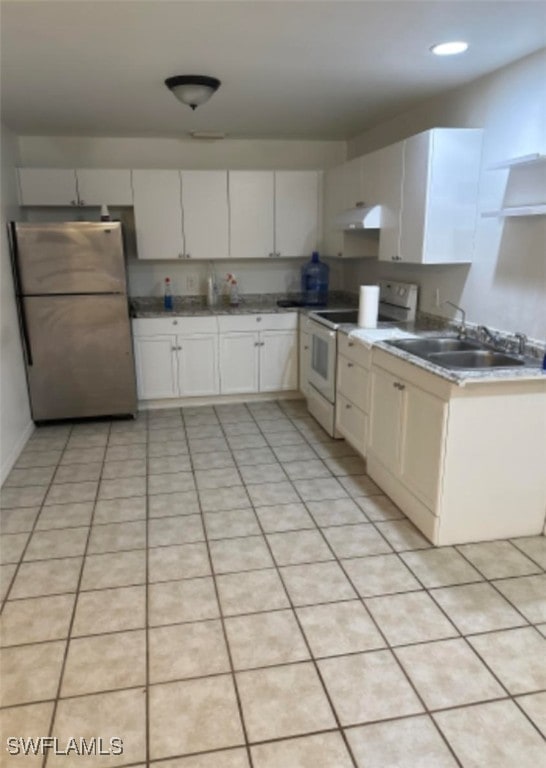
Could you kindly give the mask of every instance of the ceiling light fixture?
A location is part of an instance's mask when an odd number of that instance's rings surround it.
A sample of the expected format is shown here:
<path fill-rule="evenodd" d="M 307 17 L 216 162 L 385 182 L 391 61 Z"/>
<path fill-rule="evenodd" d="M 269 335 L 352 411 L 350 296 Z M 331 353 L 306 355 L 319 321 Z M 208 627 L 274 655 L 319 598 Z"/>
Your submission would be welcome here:
<path fill-rule="evenodd" d="M 212 95 L 219 87 L 221 83 L 217 78 L 199 75 L 182 75 L 170 77 L 165 80 L 165 84 L 178 100 L 188 105 L 194 110 L 199 106 L 209 100 Z"/>
<path fill-rule="evenodd" d="M 440 56 L 447 56 L 460 54 L 465 52 L 468 48 L 468 43 L 461 41 L 455 41 L 451 42 L 447 42 L 433 45 L 430 49 L 433 54 Z"/>

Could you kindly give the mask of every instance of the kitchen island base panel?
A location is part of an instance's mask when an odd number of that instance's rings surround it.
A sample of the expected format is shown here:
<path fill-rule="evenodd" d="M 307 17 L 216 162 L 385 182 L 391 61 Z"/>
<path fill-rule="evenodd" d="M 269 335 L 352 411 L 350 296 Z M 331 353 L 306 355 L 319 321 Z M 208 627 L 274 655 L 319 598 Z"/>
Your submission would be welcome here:
<path fill-rule="evenodd" d="M 367 468 L 367 473 L 381 489 L 404 513 L 430 542 L 439 545 L 439 519 L 419 500 L 392 475 L 386 467 L 372 454 L 368 453 L 366 464 Z"/>

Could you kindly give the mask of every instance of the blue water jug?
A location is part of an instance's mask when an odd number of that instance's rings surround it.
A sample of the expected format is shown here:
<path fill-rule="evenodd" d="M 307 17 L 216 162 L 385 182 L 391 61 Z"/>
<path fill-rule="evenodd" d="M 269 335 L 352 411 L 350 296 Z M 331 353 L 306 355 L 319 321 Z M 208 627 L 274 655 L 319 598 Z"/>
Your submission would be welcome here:
<path fill-rule="evenodd" d="M 319 255 L 316 251 L 312 253 L 311 260 L 302 267 L 301 280 L 301 289 L 304 305 L 311 306 L 327 305 L 328 297 L 329 266 L 319 261 Z"/>

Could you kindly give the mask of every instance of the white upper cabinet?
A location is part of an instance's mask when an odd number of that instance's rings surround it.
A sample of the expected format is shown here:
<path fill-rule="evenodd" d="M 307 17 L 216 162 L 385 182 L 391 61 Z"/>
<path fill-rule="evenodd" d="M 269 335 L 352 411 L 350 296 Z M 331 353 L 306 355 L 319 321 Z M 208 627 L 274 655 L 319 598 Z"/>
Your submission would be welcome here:
<path fill-rule="evenodd" d="M 403 175 L 399 249 L 391 260 L 413 263 L 433 264 L 471 262 L 473 253 L 482 139 L 482 131 L 478 129 L 456 129 L 438 128 L 414 136 L 404 141 L 404 171 Z"/>
<path fill-rule="evenodd" d="M 319 188 L 321 176 L 319 172 L 311 171 L 277 171 L 275 175 L 275 250 L 276 256 L 288 257 L 293 256 L 302 256 L 310 254 L 318 248 L 319 226 Z"/>
<path fill-rule="evenodd" d="M 343 231 L 335 227 L 335 217 L 343 210 L 344 198 L 343 190 L 344 182 L 344 178 L 343 166 L 336 166 L 325 171 L 324 178 L 323 211 L 323 242 L 322 249 L 325 256 L 332 256 L 341 257 L 343 253 L 344 241 Z"/>
<path fill-rule="evenodd" d="M 230 240 L 230 258 L 296 257 L 308 255 L 318 247 L 321 172 L 313 171 L 229 171 Z"/>
<path fill-rule="evenodd" d="M 232 259 L 253 258 L 262 258 L 274 255 L 274 171 L 229 171 L 230 234 L 230 253 Z"/>
<path fill-rule="evenodd" d="M 399 142 L 372 153 L 372 162 L 375 167 L 377 189 L 376 194 L 377 202 L 381 207 L 381 226 L 379 238 L 379 260 L 399 261 L 400 227 L 400 220 L 402 201 L 402 188 L 404 153 L 404 142 Z"/>
<path fill-rule="evenodd" d="M 133 199 L 131 181 L 131 174 L 130 170 L 104 169 L 77 169 L 76 172 L 80 205 L 85 206 L 99 206 L 104 205 L 133 206 Z"/>
<path fill-rule="evenodd" d="M 20 203 L 25 206 L 99 206 L 103 205 L 131 206 L 133 202 L 131 186 L 131 174 L 129 170 L 115 169 L 76 169 L 18 168 L 19 177 Z"/>
<path fill-rule="evenodd" d="M 224 259 L 229 257 L 229 218 L 228 195 L 228 171 L 182 171 L 182 195 L 183 227 L 185 242 L 185 251 L 188 258 L 197 259 Z"/>
<path fill-rule="evenodd" d="M 368 167 L 367 156 L 356 158 L 334 168 L 327 170 L 324 175 L 323 216 L 323 240 L 322 249 L 325 256 L 346 257 L 377 256 L 377 235 L 370 237 L 368 232 L 349 233 L 342 230 L 336 222 L 337 216 L 343 212 L 361 205 L 375 205 L 377 201 L 376 179 L 372 177 L 372 164 Z"/>
<path fill-rule="evenodd" d="M 133 170 L 132 177 L 135 225 L 139 259 L 168 259 L 183 258 L 185 254 L 182 223 L 181 182 L 179 171 L 165 170 Z"/>
<path fill-rule="evenodd" d="M 78 205 L 77 183 L 75 169 L 24 168 L 18 168 L 20 204 L 24 206 L 61 206 Z"/>

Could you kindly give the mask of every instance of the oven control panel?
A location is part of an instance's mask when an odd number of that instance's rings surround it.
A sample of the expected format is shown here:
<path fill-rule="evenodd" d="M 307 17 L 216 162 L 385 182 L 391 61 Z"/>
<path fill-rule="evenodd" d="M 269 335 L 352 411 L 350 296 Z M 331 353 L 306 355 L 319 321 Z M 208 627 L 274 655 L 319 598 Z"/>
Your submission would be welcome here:
<path fill-rule="evenodd" d="M 417 308 L 418 286 L 414 284 L 398 282 L 390 280 L 379 280 L 380 292 L 380 303 L 404 310 L 406 319 L 414 320 Z"/>

